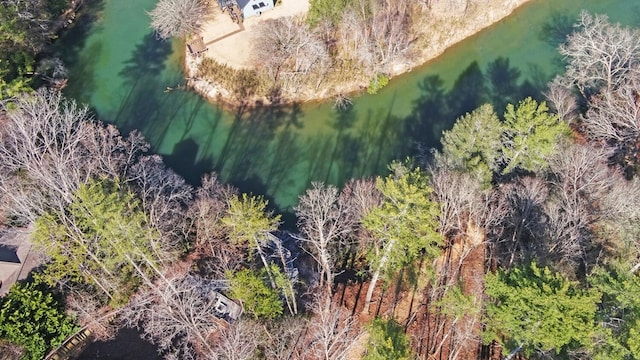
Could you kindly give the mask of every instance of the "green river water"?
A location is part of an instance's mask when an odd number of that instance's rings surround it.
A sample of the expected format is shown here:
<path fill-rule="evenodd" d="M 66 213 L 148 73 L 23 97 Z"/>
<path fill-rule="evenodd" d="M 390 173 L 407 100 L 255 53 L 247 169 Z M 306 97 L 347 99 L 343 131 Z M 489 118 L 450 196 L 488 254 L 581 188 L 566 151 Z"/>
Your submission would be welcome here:
<path fill-rule="evenodd" d="M 224 111 L 188 91 L 164 91 L 184 83 L 181 67 L 182 46 L 179 42 L 158 42 L 149 28 L 146 12 L 152 8 L 157 0 L 87 0 L 86 11 L 60 41 L 59 54 L 69 66 L 70 80 L 65 94 L 90 105 L 100 120 L 117 124 L 124 132 L 138 128 L 152 145 L 154 151 L 163 155 L 167 164 L 195 184 L 204 172 L 213 170 L 245 192 L 265 195 L 281 212 L 289 209 L 312 181 L 323 181 L 339 185 L 351 178 L 385 173 L 389 162 L 415 153 L 420 143 L 423 148 L 437 147 L 441 131 L 450 127 L 457 117 L 488 101 L 493 102 L 500 113 L 507 101 L 516 101 L 528 95 L 538 97 L 545 84 L 563 68 L 556 47 L 569 31 L 580 10 L 609 14 L 610 20 L 640 27 L 640 2 L 636 0 L 535 0 L 519 9 L 514 15 L 448 50 L 444 55 L 394 80 L 378 94 L 355 96 L 352 110 L 342 113 L 333 112 L 330 103 L 312 103 L 276 108 L 241 109 L 233 112 Z"/>

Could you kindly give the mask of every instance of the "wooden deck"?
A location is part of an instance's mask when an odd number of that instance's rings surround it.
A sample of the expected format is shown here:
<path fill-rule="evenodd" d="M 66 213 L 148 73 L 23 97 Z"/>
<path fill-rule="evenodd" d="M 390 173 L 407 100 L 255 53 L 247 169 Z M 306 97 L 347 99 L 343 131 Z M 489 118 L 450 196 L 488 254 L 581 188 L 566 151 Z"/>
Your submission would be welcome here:
<path fill-rule="evenodd" d="M 207 51 L 207 48 L 204 42 L 203 37 L 199 36 L 187 44 L 187 47 L 191 55 L 196 57 Z"/>

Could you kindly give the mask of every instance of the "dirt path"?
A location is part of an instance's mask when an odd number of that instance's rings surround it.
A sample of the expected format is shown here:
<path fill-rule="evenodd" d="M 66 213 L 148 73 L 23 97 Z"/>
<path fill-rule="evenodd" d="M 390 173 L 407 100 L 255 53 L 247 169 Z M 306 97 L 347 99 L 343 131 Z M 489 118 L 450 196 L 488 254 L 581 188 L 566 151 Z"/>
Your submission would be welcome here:
<path fill-rule="evenodd" d="M 261 16 L 247 18 L 240 26 L 233 22 L 227 13 L 222 13 L 216 2 L 212 2 L 214 8 L 213 15 L 210 20 L 205 25 L 202 34 L 204 42 L 208 49 L 204 55 L 213 59 L 219 63 L 224 64 L 237 69 L 249 67 L 249 48 L 255 33 L 255 28 L 258 23 L 267 19 L 271 19 L 288 16 L 304 15 L 309 9 L 309 0 L 280 0 L 274 9 L 264 12 Z"/>

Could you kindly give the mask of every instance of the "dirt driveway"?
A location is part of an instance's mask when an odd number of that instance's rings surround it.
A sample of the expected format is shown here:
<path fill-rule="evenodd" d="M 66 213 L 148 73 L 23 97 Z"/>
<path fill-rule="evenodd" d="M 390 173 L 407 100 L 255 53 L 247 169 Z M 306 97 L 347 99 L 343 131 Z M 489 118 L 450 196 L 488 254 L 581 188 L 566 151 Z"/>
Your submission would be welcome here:
<path fill-rule="evenodd" d="M 214 9 L 212 18 L 205 25 L 202 34 L 204 42 L 208 49 L 204 55 L 213 59 L 222 64 L 225 64 L 234 68 L 245 68 L 250 66 L 249 59 L 250 48 L 255 31 L 256 24 L 266 19 L 271 19 L 288 16 L 292 16 L 305 14 L 309 8 L 309 0 L 279 0 L 276 6 L 272 10 L 264 12 L 260 16 L 247 18 L 242 25 L 235 24 L 227 13 L 222 13 L 216 2 L 212 2 Z"/>

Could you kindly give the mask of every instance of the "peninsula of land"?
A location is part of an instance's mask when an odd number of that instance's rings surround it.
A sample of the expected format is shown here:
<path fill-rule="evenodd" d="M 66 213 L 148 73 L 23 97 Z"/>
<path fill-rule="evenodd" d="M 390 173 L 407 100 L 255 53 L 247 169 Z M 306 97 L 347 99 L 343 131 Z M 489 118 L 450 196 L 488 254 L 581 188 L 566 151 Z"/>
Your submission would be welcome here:
<path fill-rule="evenodd" d="M 383 28 L 382 35 L 371 29 L 360 29 L 342 24 L 318 23 L 308 34 L 294 26 L 307 26 L 310 7 L 309 0 L 280 0 L 273 9 L 237 24 L 215 4 L 199 36 L 205 47 L 199 56 L 190 56 L 188 46 L 185 46 L 185 71 L 189 86 L 207 99 L 229 105 L 276 104 L 342 98 L 375 86 L 380 76 L 387 81 L 437 57 L 450 47 L 509 16 L 514 10 L 531 0 L 475 0 L 427 1 L 421 6 L 414 4 L 408 5 L 402 0 L 394 0 L 402 5 L 388 16 L 405 17 L 404 21 L 372 19 L 373 23 L 363 23 L 362 26 L 373 25 L 374 29 Z M 316 54 L 326 51 L 326 55 L 310 58 L 302 43 L 291 44 L 298 47 L 293 54 L 283 56 L 275 44 L 281 44 L 282 39 L 276 39 L 274 44 L 269 44 L 270 38 L 264 36 L 265 31 L 282 32 L 277 27 L 285 27 L 287 39 L 304 36 L 316 36 L 327 44 L 326 50 L 310 50 Z M 263 51 L 270 59 L 263 59 L 255 47 L 267 48 Z M 402 25 L 406 34 L 391 34 Z M 366 48 L 356 43 L 369 41 L 373 44 Z M 351 48 L 357 56 L 344 53 Z M 313 64 L 299 64 L 307 60 Z M 348 15 L 341 15 L 344 22 Z"/>

